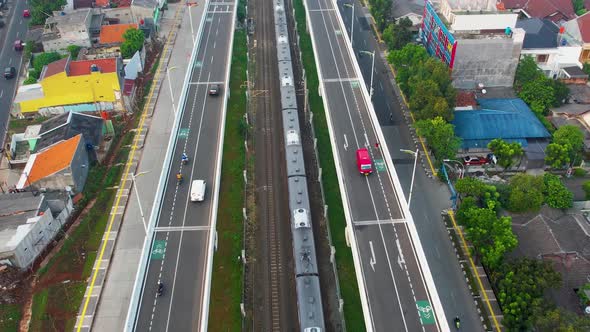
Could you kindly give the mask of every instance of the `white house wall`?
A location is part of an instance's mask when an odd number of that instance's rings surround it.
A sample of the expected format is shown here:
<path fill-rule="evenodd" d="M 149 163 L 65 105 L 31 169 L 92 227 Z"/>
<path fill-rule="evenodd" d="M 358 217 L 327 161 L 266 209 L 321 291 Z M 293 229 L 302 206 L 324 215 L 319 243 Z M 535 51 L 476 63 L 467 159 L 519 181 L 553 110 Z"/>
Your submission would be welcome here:
<path fill-rule="evenodd" d="M 518 14 L 477 14 L 459 15 L 451 14 L 451 30 L 458 31 L 488 30 L 502 30 L 508 27 L 515 29 Z"/>

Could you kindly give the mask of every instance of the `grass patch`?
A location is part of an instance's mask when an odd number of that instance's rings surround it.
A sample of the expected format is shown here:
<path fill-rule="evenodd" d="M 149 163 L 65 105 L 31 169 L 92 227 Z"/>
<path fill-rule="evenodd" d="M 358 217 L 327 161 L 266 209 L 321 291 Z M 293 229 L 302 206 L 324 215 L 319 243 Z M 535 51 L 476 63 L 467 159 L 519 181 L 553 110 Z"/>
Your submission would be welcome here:
<path fill-rule="evenodd" d="M 310 107 L 315 116 L 313 123 L 318 143 L 319 162 L 322 168 L 322 179 L 326 202 L 329 207 L 329 225 L 332 236 L 333 245 L 336 249 L 336 262 L 342 299 L 344 300 L 344 317 L 348 331 L 362 331 L 366 330 L 353 260 L 352 252 L 346 243 L 345 234 L 346 223 L 331 145 L 325 113 L 322 100 L 318 93 L 319 84 L 316 65 L 310 35 L 305 31 L 306 23 L 306 13 L 302 0 L 294 0 L 295 17 L 297 24 L 302 55 L 302 62 L 306 72 Z"/>
<path fill-rule="evenodd" d="M 45 313 L 47 305 L 49 289 L 44 289 L 34 294 L 33 299 L 31 316 L 31 320 L 29 328 L 29 331 L 33 332 L 34 331 L 41 331 L 42 323 Z"/>
<path fill-rule="evenodd" d="M 39 117 L 29 118 L 18 119 L 16 118 L 10 119 L 8 128 L 10 132 L 14 133 L 23 132 L 26 128 L 27 126 L 32 125 L 39 124 L 48 119 L 48 117 L 42 116 L 37 116 Z"/>
<path fill-rule="evenodd" d="M 243 173 L 245 158 L 245 151 L 243 141 L 242 119 L 247 109 L 246 87 L 241 84 L 247 80 L 246 72 L 247 66 L 247 53 L 246 34 L 243 29 L 235 30 L 230 78 L 230 89 L 232 93 L 228 102 L 224 138 L 217 224 L 218 240 L 218 249 L 214 257 L 210 304 L 209 331 L 240 331 L 242 321 L 240 309 L 243 273 L 242 264 L 236 261 L 243 247 L 243 224 L 242 209 L 244 201 Z"/>
<path fill-rule="evenodd" d="M 21 306 L 17 304 L 2 304 L 0 307 L 0 330 L 7 332 L 18 332 L 19 323 L 22 314 L 21 311 Z"/>

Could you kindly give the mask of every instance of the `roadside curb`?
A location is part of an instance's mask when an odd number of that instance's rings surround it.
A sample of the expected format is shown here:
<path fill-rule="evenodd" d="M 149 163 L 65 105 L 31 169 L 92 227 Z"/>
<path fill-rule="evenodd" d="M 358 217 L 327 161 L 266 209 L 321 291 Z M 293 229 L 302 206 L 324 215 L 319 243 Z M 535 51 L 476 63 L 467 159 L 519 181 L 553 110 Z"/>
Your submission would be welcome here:
<path fill-rule="evenodd" d="M 177 9 L 174 15 L 172 29 L 168 35 L 159 60 L 158 68 L 155 74 L 139 124 L 136 131 L 132 148 L 121 179 L 114 203 L 109 215 L 109 223 L 101 241 L 99 254 L 93 266 L 90 284 L 86 289 L 81 307 L 80 307 L 75 327 L 76 332 L 91 331 L 94 318 L 98 306 L 109 267 L 129 197 L 133 184 L 132 174 L 136 172 L 141 155 L 141 153 L 135 153 L 138 149 L 142 149 L 148 132 L 159 92 L 164 78 L 162 72 L 170 59 L 182 17 L 185 7 L 181 5 Z"/>

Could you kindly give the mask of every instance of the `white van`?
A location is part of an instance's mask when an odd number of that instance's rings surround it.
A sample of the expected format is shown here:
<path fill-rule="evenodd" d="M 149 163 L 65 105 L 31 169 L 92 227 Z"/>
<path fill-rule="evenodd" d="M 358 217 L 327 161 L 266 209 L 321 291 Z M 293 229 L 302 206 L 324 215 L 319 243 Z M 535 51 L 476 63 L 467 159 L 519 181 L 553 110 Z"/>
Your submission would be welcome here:
<path fill-rule="evenodd" d="M 195 202 L 198 201 L 203 201 L 205 196 L 206 186 L 206 184 L 204 180 L 195 180 L 192 182 L 191 189 L 191 201 Z"/>

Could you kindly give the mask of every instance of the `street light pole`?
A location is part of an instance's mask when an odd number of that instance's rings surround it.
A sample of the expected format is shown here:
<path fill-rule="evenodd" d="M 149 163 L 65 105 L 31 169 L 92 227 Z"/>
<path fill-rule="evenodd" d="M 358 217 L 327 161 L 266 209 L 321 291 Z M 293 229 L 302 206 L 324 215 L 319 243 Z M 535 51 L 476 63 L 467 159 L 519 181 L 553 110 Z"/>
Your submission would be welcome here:
<path fill-rule="evenodd" d="M 141 172 L 136 175 L 133 173 L 131 173 L 132 181 L 133 181 L 133 185 L 136 197 L 139 208 L 143 226 L 144 226 L 144 230 L 147 237 L 148 234 L 148 230 L 144 215 L 143 210 L 139 196 L 139 191 L 138 193 L 136 178 L 143 175 L 144 175 L 150 172 L 148 171 L 143 171 L 145 172 Z"/>
<path fill-rule="evenodd" d="M 193 45 L 196 41 L 196 40 L 193 27 L 192 12 L 191 10 L 193 6 L 193 4 L 188 4 L 189 18 L 190 22 L 191 34 L 191 40 L 193 43 Z"/>
<path fill-rule="evenodd" d="M 167 77 L 168 83 L 169 88 L 172 101 L 173 111 L 175 113 L 176 113 L 176 109 L 175 105 L 173 92 L 172 88 L 171 83 L 170 71 L 178 68 L 175 66 L 172 67 L 167 67 L 166 70 Z M 189 11 L 190 13 L 190 10 Z"/>
<path fill-rule="evenodd" d="M 400 151 L 406 153 L 414 155 L 414 163 L 411 181 L 410 190 L 408 200 L 408 209 L 410 209 L 414 182 L 417 164 L 417 160 L 419 152 L 419 150 L 413 151 L 412 150 L 400 149 Z"/>
<path fill-rule="evenodd" d="M 375 58 L 375 51 L 372 52 L 363 50 L 359 52 L 362 53 L 367 54 L 372 56 L 371 79 L 370 77 L 370 97 L 372 100 L 373 92 L 374 92 L 373 85 L 374 72 Z"/>
<path fill-rule="evenodd" d="M 344 6 L 352 8 L 352 14 L 351 31 L 351 44 L 354 48 L 353 39 L 354 27 L 355 15 L 354 17 L 355 8 L 355 3 L 353 0 L 352 5 L 348 3 L 345 3 Z"/>

